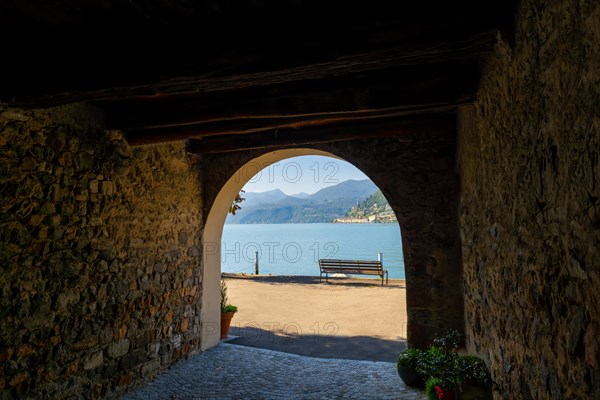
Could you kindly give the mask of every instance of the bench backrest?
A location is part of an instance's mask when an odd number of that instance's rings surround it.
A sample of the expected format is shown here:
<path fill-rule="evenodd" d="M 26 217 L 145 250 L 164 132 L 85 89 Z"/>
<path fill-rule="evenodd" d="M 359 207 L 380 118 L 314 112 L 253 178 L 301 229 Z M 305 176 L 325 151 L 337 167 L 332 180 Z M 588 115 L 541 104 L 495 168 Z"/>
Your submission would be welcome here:
<path fill-rule="evenodd" d="M 350 260 L 328 259 L 320 259 L 319 262 L 320 268 L 323 270 L 335 270 L 336 268 L 343 269 L 352 269 L 368 271 L 383 271 L 382 261 L 358 260 Z"/>

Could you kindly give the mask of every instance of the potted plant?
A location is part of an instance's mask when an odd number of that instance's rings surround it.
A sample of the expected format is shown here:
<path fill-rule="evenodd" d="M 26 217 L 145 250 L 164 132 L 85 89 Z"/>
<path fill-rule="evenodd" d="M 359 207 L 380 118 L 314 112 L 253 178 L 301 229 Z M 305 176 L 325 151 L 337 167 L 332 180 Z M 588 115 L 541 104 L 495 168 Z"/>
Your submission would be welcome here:
<path fill-rule="evenodd" d="M 223 339 L 227 338 L 231 321 L 235 313 L 238 309 L 238 307 L 228 303 L 227 286 L 225 279 L 221 279 L 220 290 L 221 322 L 221 334 L 220 338 Z"/>
<path fill-rule="evenodd" d="M 427 377 L 426 384 L 426 393 L 429 399 L 443 399 L 447 400 L 455 398 L 455 393 L 460 385 L 461 379 L 459 371 L 455 368 L 456 360 L 459 356 L 453 347 L 439 347 L 432 345 L 425 353 L 420 369 L 421 373 Z"/>
<path fill-rule="evenodd" d="M 459 372 L 455 367 L 458 356 L 458 348 L 461 340 L 461 336 L 459 332 L 455 330 L 449 330 L 444 336 L 435 338 L 433 343 L 425 353 L 420 368 L 421 373 L 427 378 L 426 383 L 426 394 L 434 399 L 442 398 L 447 399 L 452 399 L 460 384 L 460 379 Z M 436 381 L 432 384 L 432 378 Z"/>
<path fill-rule="evenodd" d="M 431 377 L 426 381 L 425 388 L 425 393 L 428 400 L 437 400 L 441 399 L 446 400 L 456 400 L 455 391 L 447 388 L 448 382 L 445 382 L 443 379 L 435 377 Z"/>
<path fill-rule="evenodd" d="M 453 400 L 459 398 L 463 400 L 492 399 L 492 391 L 496 387 L 483 360 L 476 356 L 459 354 L 458 350 L 461 340 L 461 336 L 457 331 L 451 330 L 441 337 L 436 337 L 433 344 L 424 352 L 417 365 L 417 371 L 426 378 L 425 387 L 425 392 L 429 400 Z"/>
<path fill-rule="evenodd" d="M 397 360 L 397 370 L 400 377 L 407 386 L 413 387 L 424 388 L 425 384 L 425 380 L 419 369 L 423 361 L 424 351 L 416 348 L 408 348 L 400 353 Z"/>

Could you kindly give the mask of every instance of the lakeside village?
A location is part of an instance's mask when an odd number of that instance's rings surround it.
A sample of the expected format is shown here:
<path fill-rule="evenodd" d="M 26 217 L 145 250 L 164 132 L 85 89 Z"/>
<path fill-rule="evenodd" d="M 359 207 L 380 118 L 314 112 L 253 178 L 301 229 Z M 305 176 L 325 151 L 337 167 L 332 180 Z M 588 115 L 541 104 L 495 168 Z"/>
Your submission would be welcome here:
<path fill-rule="evenodd" d="M 364 202 L 354 205 L 345 217 L 333 219 L 333 223 L 398 223 L 397 219 L 391 207 L 386 200 L 382 193 L 379 190 L 364 201 Z"/>

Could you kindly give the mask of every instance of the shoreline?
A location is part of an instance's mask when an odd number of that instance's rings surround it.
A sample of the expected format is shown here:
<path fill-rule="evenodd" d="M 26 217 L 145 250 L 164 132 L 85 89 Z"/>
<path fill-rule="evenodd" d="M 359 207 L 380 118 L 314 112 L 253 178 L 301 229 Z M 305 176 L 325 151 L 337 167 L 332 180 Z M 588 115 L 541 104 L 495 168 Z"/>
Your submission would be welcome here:
<path fill-rule="evenodd" d="M 225 225 L 254 225 L 252 226 L 259 225 L 295 225 L 318 224 L 327 224 L 340 225 L 338 224 L 350 225 L 354 224 L 355 225 L 400 225 L 396 222 L 292 222 L 274 223 L 276 222 L 270 223 L 237 223 L 225 222 L 224 226 Z"/>
<path fill-rule="evenodd" d="M 360 277 L 351 275 L 343 277 L 335 276 L 329 276 L 329 283 L 326 283 L 324 276 L 321 283 L 319 276 L 303 275 L 284 275 L 262 274 L 257 275 L 253 274 L 221 272 L 222 278 L 228 279 L 237 279 L 268 283 L 295 284 L 313 284 L 330 285 L 334 284 L 352 286 L 373 286 L 374 284 L 381 287 L 381 282 L 380 278 L 372 278 Z M 395 287 L 406 288 L 406 280 L 398 278 L 389 278 L 389 284 L 384 283 L 383 287 Z"/>

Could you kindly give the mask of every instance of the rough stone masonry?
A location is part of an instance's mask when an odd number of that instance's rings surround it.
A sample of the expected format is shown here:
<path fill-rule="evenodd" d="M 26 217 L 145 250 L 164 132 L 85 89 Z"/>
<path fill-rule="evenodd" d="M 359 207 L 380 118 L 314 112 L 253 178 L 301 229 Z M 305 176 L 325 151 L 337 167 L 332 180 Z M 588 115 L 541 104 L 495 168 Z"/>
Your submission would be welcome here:
<path fill-rule="evenodd" d="M 197 168 L 189 162 L 182 143 L 131 149 L 120 133 L 103 130 L 101 115 L 92 106 L 72 105 L 52 109 L 27 111 L 0 108 L 0 261 L 0 398 L 83 398 L 88 399 L 108 396 L 140 379 L 146 380 L 200 345 L 200 315 L 202 285 L 200 232 L 202 201 Z"/>
<path fill-rule="evenodd" d="M 460 132 L 460 164 L 462 179 L 460 222 L 464 265 L 466 325 L 470 350 L 488 356 L 494 379 L 502 385 L 502 399 L 565 399 L 600 398 L 600 164 L 600 4 L 595 1 L 556 1 L 528 0 L 520 2 L 516 24 L 516 39 L 514 47 L 502 40 L 487 63 L 477 102 L 462 110 Z"/>

